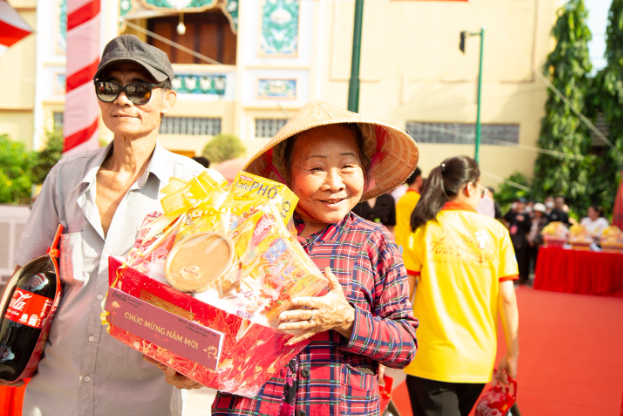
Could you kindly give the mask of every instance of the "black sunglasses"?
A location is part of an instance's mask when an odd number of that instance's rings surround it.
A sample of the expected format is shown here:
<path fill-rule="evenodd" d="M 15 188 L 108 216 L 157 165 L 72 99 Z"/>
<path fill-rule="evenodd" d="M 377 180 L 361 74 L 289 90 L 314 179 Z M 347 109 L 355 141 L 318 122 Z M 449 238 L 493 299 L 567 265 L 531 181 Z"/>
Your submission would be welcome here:
<path fill-rule="evenodd" d="M 164 87 L 166 81 L 158 84 L 146 83 L 133 83 L 123 86 L 111 81 L 94 81 L 96 94 L 99 100 L 108 103 L 110 103 L 116 100 L 121 92 L 123 91 L 129 100 L 136 105 L 142 105 L 146 104 L 150 101 L 152 94 L 152 90 L 155 88 L 160 88 Z"/>

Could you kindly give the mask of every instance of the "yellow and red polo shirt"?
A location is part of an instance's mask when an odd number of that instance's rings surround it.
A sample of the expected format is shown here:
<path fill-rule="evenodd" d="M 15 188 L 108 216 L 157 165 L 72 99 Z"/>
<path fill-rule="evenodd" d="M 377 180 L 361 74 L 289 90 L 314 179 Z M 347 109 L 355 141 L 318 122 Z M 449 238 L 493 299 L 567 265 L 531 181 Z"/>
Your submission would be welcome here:
<path fill-rule="evenodd" d="M 505 280 L 517 279 L 518 271 L 517 263 L 508 231 L 503 225 L 491 218 L 476 213 L 472 207 L 466 204 L 451 202 L 445 204 L 437 218 L 420 227 L 409 236 L 408 248 L 403 251 L 404 261 L 409 274 L 417 276 L 418 282 L 413 305 L 414 315 L 421 322 L 418 331 L 419 350 L 414 359 L 404 372 L 422 378 L 446 382 L 483 383 L 489 382 L 495 362 L 497 339 L 497 319 L 499 283 Z"/>
<path fill-rule="evenodd" d="M 408 238 L 411 233 L 411 228 L 410 223 L 411 215 L 417 204 L 420 197 L 419 193 L 412 189 L 408 189 L 406 193 L 401 197 L 397 203 L 396 208 L 395 240 L 398 246 L 402 246 L 404 251 L 407 249 L 407 242 Z"/>

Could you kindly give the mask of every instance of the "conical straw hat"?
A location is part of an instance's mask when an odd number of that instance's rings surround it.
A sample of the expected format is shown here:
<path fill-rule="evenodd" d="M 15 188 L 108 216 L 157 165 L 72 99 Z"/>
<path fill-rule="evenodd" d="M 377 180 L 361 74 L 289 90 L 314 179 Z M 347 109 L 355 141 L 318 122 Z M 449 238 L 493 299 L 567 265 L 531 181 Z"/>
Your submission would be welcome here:
<path fill-rule="evenodd" d="M 391 191 L 403 183 L 415 169 L 419 158 L 419 150 L 413 139 L 404 132 L 386 124 L 371 120 L 360 114 L 348 111 L 318 100 L 307 103 L 258 153 L 252 157 L 245 168 L 246 171 L 273 180 L 283 183 L 287 176 L 284 157 L 285 141 L 295 135 L 313 128 L 328 125 L 346 123 L 356 123 L 362 133 L 364 140 L 364 153 L 371 163 L 372 172 L 368 172 L 369 184 L 362 197 L 363 201 Z"/>

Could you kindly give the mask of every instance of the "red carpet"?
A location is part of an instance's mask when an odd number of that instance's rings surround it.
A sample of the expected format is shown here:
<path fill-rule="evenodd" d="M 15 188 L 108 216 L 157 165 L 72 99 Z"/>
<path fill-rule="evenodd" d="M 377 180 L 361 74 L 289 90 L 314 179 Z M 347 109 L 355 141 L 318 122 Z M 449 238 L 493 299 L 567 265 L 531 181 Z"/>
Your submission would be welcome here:
<path fill-rule="evenodd" d="M 567 294 L 533 290 L 522 286 L 517 292 L 520 315 L 520 341 L 521 355 L 519 360 L 518 391 L 518 406 L 524 416 L 545 416 L 564 415 L 569 416 L 620 415 L 622 407 L 623 370 L 623 306 L 621 297 L 607 297 Z M 402 416 L 412 415 L 405 383 L 401 383 L 393 393 L 393 399 Z M 499 332 L 499 358 L 506 349 L 501 328 Z"/>

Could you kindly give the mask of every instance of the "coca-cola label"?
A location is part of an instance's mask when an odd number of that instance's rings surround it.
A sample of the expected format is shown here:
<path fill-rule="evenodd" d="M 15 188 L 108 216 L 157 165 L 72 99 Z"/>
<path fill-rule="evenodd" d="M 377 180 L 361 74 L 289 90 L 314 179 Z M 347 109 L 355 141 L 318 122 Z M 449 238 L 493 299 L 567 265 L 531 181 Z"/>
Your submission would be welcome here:
<path fill-rule="evenodd" d="M 53 300 L 43 296 L 32 293 L 28 291 L 16 288 L 5 314 L 5 318 L 18 323 L 29 326 L 33 328 L 41 329 L 47 317 L 49 316 L 53 302 Z"/>

